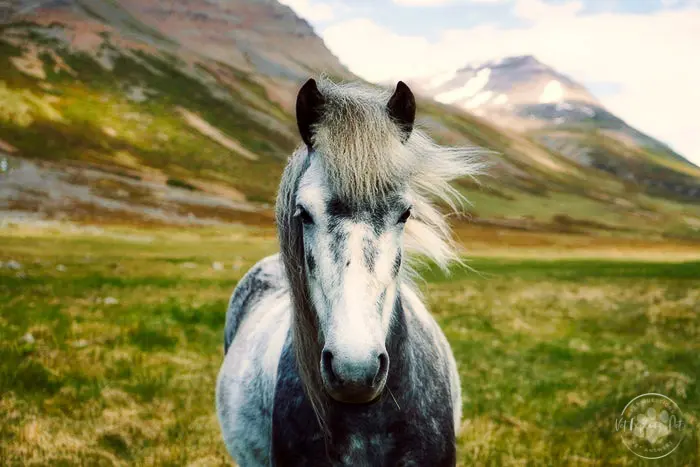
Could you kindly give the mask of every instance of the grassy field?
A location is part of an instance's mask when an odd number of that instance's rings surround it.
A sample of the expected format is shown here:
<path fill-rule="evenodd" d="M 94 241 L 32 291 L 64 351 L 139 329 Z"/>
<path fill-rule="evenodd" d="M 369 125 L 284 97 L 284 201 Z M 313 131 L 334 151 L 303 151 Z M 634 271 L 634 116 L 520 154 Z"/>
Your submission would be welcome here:
<path fill-rule="evenodd" d="M 226 300 L 241 275 L 259 258 L 276 250 L 272 231 L 233 227 L 224 231 L 148 230 L 56 227 L 36 229 L 21 227 L 0 229 L 0 458 L 1 465 L 223 465 L 229 462 L 220 438 L 214 410 L 214 383 L 222 355 L 222 332 Z M 663 246 L 599 245 L 595 255 L 604 258 L 611 250 L 639 260 L 561 259 L 572 247 L 533 241 L 530 245 L 489 250 L 485 245 L 469 263 L 476 272 L 464 269 L 447 278 L 428 270 L 421 288 L 450 340 L 460 365 L 464 394 L 464 423 L 459 442 L 459 465 L 649 465 L 626 450 L 614 428 L 614 421 L 629 399 L 646 392 L 661 392 L 677 402 L 691 426 L 698 427 L 700 411 L 700 262 L 696 260 L 666 264 L 643 259 L 663 257 Z M 699 465 L 700 441 L 692 429 L 677 451 L 656 465 Z M 689 258 L 694 250 L 669 245 L 669 259 Z M 507 252 L 509 257 L 488 257 L 488 251 Z M 507 241 L 509 235 L 492 235 L 492 242 Z"/>

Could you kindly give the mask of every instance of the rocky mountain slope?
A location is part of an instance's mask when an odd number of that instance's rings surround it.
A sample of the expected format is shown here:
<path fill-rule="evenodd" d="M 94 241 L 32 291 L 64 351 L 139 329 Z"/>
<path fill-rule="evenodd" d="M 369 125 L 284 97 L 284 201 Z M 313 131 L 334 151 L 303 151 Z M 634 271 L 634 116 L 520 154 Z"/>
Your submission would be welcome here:
<path fill-rule="evenodd" d="M 692 198 L 700 198 L 700 192 L 694 180 L 679 174 L 697 175 L 700 170 L 667 146 L 630 126 L 607 110 L 586 88 L 531 56 L 515 56 L 468 66 L 451 72 L 415 79 L 415 86 L 421 93 L 443 103 L 455 106 L 482 117 L 496 124 L 528 135 L 550 149 L 560 153 L 580 164 L 601 169 L 624 179 L 640 183 L 655 193 L 669 192 Z"/>
<path fill-rule="evenodd" d="M 534 56 L 516 56 L 465 67 L 456 71 L 418 80 L 417 85 L 422 92 L 445 104 L 452 104 L 494 121 L 501 125 L 521 131 L 546 128 L 593 128 L 605 130 L 621 139 L 626 138 L 637 145 L 658 150 L 678 160 L 685 160 L 664 144 L 636 130 L 612 114 L 583 86 L 539 61 Z"/>
<path fill-rule="evenodd" d="M 189 0 L 178 2 L 159 0 L 52 0 L 0 27 L 0 193 L 2 216 L 64 217 L 83 220 L 202 224 L 222 222 L 272 223 L 271 207 L 284 162 L 299 141 L 292 112 L 295 91 L 305 78 L 324 72 L 341 80 L 354 78 L 325 47 L 307 23 L 273 0 Z M 695 236 L 700 228 L 700 210 L 686 191 L 676 192 L 677 187 L 698 186 L 696 169 L 658 154 L 656 163 L 645 149 L 640 156 L 611 136 L 575 129 L 576 138 L 591 138 L 609 164 L 624 160 L 643 161 L 638 168 L 659 186 L 622 176 L 606 167 L 583 162 L 547 140 L 574 129 L 545 125 L 519 130 L 498 126 L 453 106 L 423 98 L 419 103 L 419 122 L 443 144 L 475 144 L 491 150 L 492 169 L 480 184 L 464 179 L 460 187 L 473 201 L 471 222 L 515 229 L 653 236 L 664 235 Z"/>

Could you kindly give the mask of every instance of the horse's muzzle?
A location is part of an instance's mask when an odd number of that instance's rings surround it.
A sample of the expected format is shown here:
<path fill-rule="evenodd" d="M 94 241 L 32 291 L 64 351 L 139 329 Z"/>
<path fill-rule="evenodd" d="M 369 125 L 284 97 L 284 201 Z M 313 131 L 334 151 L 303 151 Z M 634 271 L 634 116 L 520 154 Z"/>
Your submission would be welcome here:
<path fill-rule="evenodd" d="M 337 356 L 330 350 L 324 348 L 320 364 L 322 379 L 326 390 L 331 397 L 339 402 L 360 404 L 372 402 L 380 395 L 386 383 L 389 366 L 389 358 L 386 352 L 373 353 L 362 359 L 353 359 Z"/>

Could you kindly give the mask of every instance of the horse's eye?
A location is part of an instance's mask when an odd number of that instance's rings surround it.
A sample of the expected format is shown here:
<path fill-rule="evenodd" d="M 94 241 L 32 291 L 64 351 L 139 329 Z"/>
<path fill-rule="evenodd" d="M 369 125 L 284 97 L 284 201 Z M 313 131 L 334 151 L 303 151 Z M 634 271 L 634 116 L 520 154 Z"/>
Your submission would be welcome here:
<path fill-rule="evenodd" d="M 411 214 L 411 209 L 409 208 L 401 215 L 398 221 L 399 225 L 400 224 L 406 223 Z"/>
<path fill-rule="evenodd" d="M 310 225 L 314 223 L 313 219 L 306 209 L 301 206 L 297 206 L 296 213 L 295 211 L 294 217 L 299 217 L 302 222 L 302 223 L 306 225 Z"/>

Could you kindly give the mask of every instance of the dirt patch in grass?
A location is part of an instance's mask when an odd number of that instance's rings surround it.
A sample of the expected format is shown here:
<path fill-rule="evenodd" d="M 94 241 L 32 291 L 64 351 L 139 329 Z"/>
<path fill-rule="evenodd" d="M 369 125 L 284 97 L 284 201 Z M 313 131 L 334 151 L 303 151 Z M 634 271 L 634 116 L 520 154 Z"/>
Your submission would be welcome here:
<path fill-rule="evenodd" d="M 258 156 L 244 147 L 237 141 L 226 135 L 220 130 L 207 122 L 198 115 L 183 108 L 176 109 L 182 116 L 188 125 L 230 150 L 235 152 L 243 157 L 254 161 L 259 159 Z"/>

